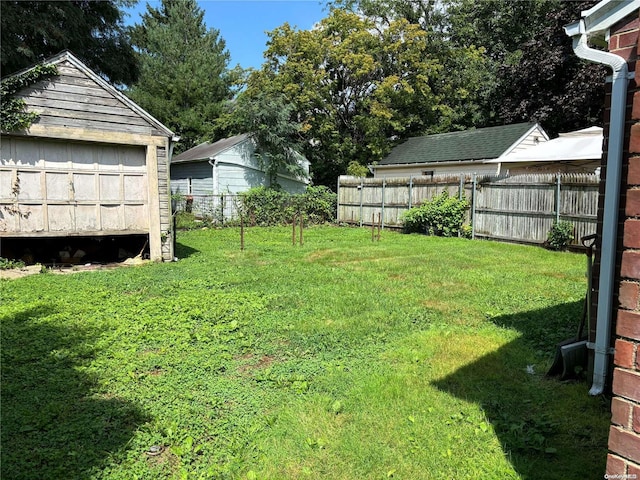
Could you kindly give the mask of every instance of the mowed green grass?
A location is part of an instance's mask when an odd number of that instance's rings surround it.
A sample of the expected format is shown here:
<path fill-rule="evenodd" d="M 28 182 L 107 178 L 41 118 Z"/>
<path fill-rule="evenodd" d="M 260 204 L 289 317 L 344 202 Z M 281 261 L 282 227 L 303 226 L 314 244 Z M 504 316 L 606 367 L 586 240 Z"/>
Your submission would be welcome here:
<path fill-rule="evenodd" d="M 292 246 L 289 228 L 253 228 L 246 231 L 246 251 L 240 251 L 239 229 L 190 231 L 178 234 L 178 262 L 61 276 L 48 273 L 0 283 L 0 318 L 2 329 L 2 478 L 160 479 L 164 478 L 317 479 L 539 479 L 598 478 L 604 472 L 609 414 L 607 399 L 589 397 L 587 383 L 561 382 L 543 376 L 552 361 L 556 343 L 576 334 L 585 288 L 585 256 L 547 251 L 535 247 L 384 232 L 380 242 L 372 243 L 368 229 L 318 227 L 305 230 L 304 246 Z"/>

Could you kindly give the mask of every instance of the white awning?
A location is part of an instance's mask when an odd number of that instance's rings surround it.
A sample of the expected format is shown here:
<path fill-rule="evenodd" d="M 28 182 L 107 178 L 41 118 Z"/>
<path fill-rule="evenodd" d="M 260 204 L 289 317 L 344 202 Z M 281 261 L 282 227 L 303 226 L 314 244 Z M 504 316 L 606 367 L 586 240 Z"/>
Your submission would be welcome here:
<path fill-rule="evenodd" d="M 598 160 L 602 157 L 603 129 L 599 127 L 592 127 L 568 133 L 562 133 L 559 137 L 521 151 L 514 152 L 499 158 L 486 161 L 485 163 L 507 163 L 552 162 L 587 160 Z"/>

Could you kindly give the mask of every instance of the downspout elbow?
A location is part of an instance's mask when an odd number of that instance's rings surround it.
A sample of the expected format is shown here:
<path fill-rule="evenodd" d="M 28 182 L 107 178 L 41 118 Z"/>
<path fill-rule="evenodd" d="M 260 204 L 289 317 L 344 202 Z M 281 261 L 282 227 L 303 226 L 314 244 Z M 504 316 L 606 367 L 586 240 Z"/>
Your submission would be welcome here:
<path fill-rule="evenodd" d="M 605 185 L 605 196 L 601 244 L 601 263 L 598 287 L 599 290 L 593 372 L 593 382 L 589 394 L 598 395 L 604 393 L 609 366 L 614 284 L 615 280 L 616 250 L 620 188 L 622 173 L 622 154 L 624 146 L 624 126 L 626 110 L 627 79 L 628 67 L 625 59 L 615 54 L 590 48 L 588 44 L 584 20 L 566 27 L 567 34 L 573 38 L 573 48 L 576 55 L 586 60 L 608 66 L 613 70 L 610 118 L 610 133 L 607 154 L 607 165 Z"/>

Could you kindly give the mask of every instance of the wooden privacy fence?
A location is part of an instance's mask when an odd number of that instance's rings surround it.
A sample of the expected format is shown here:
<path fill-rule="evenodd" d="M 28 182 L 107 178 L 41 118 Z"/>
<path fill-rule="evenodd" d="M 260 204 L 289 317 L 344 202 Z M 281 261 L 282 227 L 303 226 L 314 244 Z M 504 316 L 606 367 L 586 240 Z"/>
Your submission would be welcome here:
<path fill-rule="evenodd" d="M 452 196 L 465 197 L 471 204 L 466 221 L 471 225 L 474 237 L 526 243 L 544 243 L 554 221 L 571 221 L 574 226 L 574 244 L 582 237 L 596 232 L 599 176 L 594 174 L 537 174 L 506 177 L 478 176 L 455 176 L 376 178 L 364 178 L 341 176 L 338 183 L 338 195 L 337 220 L 343 223 L 371 225 L 372 219 L 380 216 L 383 227 L 402 228 L 401 215 L 408 209 L 421 204 L 446 191 Z"/>

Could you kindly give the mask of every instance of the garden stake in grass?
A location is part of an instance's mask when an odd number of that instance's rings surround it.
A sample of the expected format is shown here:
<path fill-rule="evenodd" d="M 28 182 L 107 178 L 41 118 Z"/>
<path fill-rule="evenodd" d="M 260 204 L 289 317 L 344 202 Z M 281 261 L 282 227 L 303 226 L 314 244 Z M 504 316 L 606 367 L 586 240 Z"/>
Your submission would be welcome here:
<path fill-rule="evenodd" d="M 303 215 L 304 214 L 300 213 L 300 245 L 301 247 L 304 243 L 303 238 L 303 228 L 304 222 Z"/>
<path fill-rule="evenodd" d="M 295 246 L 296 244 L 296 218 L 295 213 L 292 218 L 292 245 Z"/>
<path fill-rule="evenodd" d="M 375 240 L 375 213 L 372 213 L 371 230 L 371 239 L 373 243 Z"/>
<path fill-rule="evenodd" d="M 244 217 L 242 214 L 240 217 L 240 245 L 241 251 L 244 251 L 245 244 L 244 243 Z"/>

